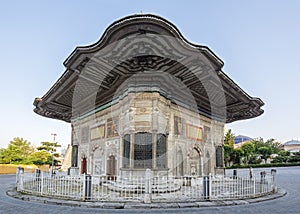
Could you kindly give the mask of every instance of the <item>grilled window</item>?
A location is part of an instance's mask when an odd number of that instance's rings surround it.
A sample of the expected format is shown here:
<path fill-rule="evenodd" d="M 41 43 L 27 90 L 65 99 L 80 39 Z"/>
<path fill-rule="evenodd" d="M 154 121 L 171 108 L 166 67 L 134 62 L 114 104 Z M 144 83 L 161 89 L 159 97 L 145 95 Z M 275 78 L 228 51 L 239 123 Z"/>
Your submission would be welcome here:
<path fill-rule="evenodd" d="M 123 153 L 124 153 L 123 156 L 123 167 L 127 168 L 128 166 L 129 168 L 130 160 L 130 136 L 131 135 L 127 134 L 124 136 Z"/>
<path fill-rule="evenodd" d="M 152 168 L 152 134 L 150 133 L 137 133 L 136 135 L 135 133 L 134 150 L 134 167 L 137 168 L 144 168 L 142 169 L 148 168 Z"/>
<path fill-rule="evenodd" d="M 157 167 L 160 168 L 166 168 L 166 135 L 162 134 L 158 134 L 157 136 L 156 153 L 156 157 Z"/>

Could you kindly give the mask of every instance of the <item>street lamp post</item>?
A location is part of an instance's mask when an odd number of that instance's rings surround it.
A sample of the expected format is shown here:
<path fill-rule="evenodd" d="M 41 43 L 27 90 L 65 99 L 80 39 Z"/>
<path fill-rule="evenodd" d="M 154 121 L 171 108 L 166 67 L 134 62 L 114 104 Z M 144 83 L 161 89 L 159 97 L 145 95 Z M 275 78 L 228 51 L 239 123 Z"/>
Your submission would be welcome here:
<path fill-rule="evenodd" d="M 54 152 L 52 147 L 52 158 L 51 171 L 51 175 L 53 175 L 54 160 Z M 56 133 L 51 133 L 51 134 L 53 137 L 53 143 L 55 143 L 55 139 L 57 135 Z"/>

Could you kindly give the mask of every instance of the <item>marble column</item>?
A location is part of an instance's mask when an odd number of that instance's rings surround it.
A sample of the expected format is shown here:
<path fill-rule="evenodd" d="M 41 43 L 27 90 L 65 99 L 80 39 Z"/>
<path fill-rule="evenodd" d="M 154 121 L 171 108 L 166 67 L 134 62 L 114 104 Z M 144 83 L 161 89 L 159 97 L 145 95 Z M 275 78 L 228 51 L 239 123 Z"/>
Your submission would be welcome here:
<path fill-rule="evenodd" d="M 157 144 L 157 133 L 154 131 L 152 134 L 152 167 L 153 169 L 157 168 L 157 159 L 156 161 L 157 154 L 156 150 Z"/>
<path fill-rule="evenodd" d="M 136 133 L 132 132 L 130 134 L 130 162 L 129 166 L 131 170 L 132 169 L 134 168 L 134 148 L 135 134 Z"/>

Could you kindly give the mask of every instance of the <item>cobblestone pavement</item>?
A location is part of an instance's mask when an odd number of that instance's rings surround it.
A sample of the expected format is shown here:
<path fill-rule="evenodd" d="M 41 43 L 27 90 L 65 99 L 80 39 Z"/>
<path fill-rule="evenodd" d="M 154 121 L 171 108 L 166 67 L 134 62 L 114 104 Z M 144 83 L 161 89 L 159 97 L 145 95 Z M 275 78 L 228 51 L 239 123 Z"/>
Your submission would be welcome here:
<path fill-rule="evenodd" d="M 287 195 L 278 199 L 255 203 L 247 203 L 243 205 L 231 206 L 215 206 L 195 208 L 169 209 L 167 203 L 164 207 L 166 209 L 134 209 L 134 205 L 131 209 L 110 209 L 88 208 L 79 207 L 74 204 L 74 207 L 39 203 L 31 201 L 25 201 L 13 198 L 6 195 L 6 191 L 14 187 L 15 179 L 15 175 L 0 175 L 0 214 L 13 214 L 17 213 L 32 214 L 40 214 L 53 213 L 57 214 L 64 213 L 125 213 L 196 213 L 254 213 L 258 214 L 261 213 L 299 213 L 300 211 L 299 195 L 300 187 L 300 167 L 290 167 L 288 168 L 277 168 L 277 181 L 278 185 L 287 191 Z M 239 170 L 238 173 L 247 173 L 247 170 Z M 232 172 L 228 170 L 226 173 L 231 174 Z M 263 169 L 255 169 L 255 171 L 260 171 Z M 269 168 L 264 170 L 270 170 Z M 230 201 L 225 203 L 231 203 Z M 243 204 L 242 202 L 237 204 Z"/>

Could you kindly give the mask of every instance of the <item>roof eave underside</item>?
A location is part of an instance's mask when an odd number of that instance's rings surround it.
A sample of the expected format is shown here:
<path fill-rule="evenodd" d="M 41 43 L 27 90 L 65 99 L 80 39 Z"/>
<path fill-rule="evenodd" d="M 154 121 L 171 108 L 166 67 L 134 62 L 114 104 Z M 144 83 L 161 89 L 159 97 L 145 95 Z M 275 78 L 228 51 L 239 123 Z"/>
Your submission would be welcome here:
<path fill-rule="evenodd" d="M 264 112 L 261 108 L 264 104 L 261 99 L 250 96 L 244 91 L 231 79 L 221 70 L 223 63 L 208 47 L 194 44 L 191 43 L 185 39 L 177 28 L 173 24 L 161 17 L 150 14 L 143 14 L 141 15 L 135 15 L 129 16 L 115 22 L 108 27 L 99 41 L 91 45 L 83 47 L 77 47 L 65 61 L 64 64 L 67 69 L 57 81 L 42 98 L 38 98 L 33 102 L 36 107 L 34 111 L 38 114 L 51 118 L 62 120 L 69 122 L 71 121 L 72 113 L 72 106 L 60 106 L 55 109 L 48 108 L 51 104 L 56 105 L 54 102 L 56 97 L 62 93 L 77 79 L 80 72 L 77 70 L 75 65 L 82 63 L 84 60 L 83 56 L 98 50 L 104 46 L 105 46 L 111 36 L 119 29 L 130 24 L 138 23 L 142 21 L 145 22 L 149 22 L 157 24 L 169 30 L 172 35 L 180 39 L 187 47 L 195 50 L 207 57 L 210 62 L 212 62 L 215 71 L 220 76 L 224 89 L 232 91 L 229 93 L 237 93 L 240 97 L 240 102 L 246 103 L 246 104 L 251 106 L 249 114 L 240 115 L 237 111 L 235 115 L 230 113 L 230 118 L 226 118 L 226 122 L 231 122 L 239 120 L 252 118 L 260 115 Z"/>

